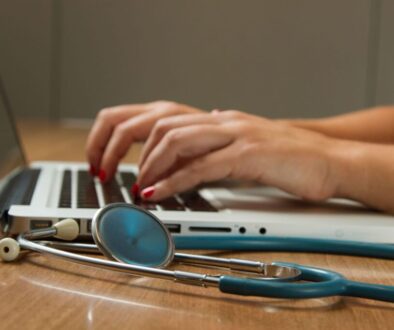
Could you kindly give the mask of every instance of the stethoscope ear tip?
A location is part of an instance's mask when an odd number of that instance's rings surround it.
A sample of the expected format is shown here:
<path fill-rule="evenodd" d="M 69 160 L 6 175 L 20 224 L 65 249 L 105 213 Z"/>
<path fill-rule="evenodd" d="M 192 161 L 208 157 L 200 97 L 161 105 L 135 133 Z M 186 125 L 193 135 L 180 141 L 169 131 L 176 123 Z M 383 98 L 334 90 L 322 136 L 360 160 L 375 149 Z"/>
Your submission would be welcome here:
<path fill-rule="evenodd" d="M 0 241 L 0 259 L 8 262 L 16 260 L 18 257 L 20 252 L 20 248 L 19 243 L 15 240 L 11 238 L 5 238 L 1 240 Z"/>
<path fill-rule="evenodd" d="M 60 221 L 54 225 L 57 231 L 56 235 L 54 237 L 64 240 L 70 241 L 75 239 L 78 237 L 79 233 L 79 226 L 77 222 L 73 219 L 69 218 L 70 219 L 65 219 L 61 221 Z"/>

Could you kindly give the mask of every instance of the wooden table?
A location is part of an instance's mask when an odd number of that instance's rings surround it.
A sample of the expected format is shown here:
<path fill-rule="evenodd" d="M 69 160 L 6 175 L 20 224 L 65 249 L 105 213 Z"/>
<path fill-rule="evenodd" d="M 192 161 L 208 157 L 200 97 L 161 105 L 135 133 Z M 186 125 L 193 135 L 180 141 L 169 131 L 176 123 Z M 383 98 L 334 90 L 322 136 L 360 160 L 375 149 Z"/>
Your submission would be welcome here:
<path fill-rule="evenodd" d="M 134 277 L 122 274 L 74 264 L 34 253 L 30 253 L 17 263 L 0 263 L 0 329 L 82 329 L 86 328 L 119 329 L 225 329 L 280 328 L 315 329 L 394 329 L 394 304 L 376 302 L 352 298 L 338 298 L 299 300 L 285 300 L 243 297 L 223 294 L 215 290 L 176 284 L 162 280 Z M 394 261 L 321 254 L 291 253 L 221 253 L 208 250 L 208 254 L 272 261 L 277 260 L 313 265 L 338 271 L 355 280 L 394 285 Z M 73 128 L 57 124 L 26 122 L 20 124 L 24 144 L 29 159 L 84 160 L 84 142 L 87 135 L 87 128 Z M 133 161 L 139 150 L 134 150 L 126 160 Z M 195 270 L 183 265 L 182 269 Z"/>

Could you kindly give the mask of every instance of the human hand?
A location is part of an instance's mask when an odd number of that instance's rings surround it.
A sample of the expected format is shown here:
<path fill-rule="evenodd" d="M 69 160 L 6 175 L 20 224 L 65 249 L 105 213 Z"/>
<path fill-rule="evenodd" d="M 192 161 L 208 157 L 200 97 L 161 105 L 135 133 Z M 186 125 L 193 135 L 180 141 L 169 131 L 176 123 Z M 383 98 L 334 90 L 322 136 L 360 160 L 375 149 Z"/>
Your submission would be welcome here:
<path fill-rule="evenodd" d="M 146 140 L 152 128 L 158 120 L 171 116 L 202 113 L 202 110 L 178 103 L 166 101 L 158 101 L 144 104 L 123 105 L 104 109 L 99 112 L 88 137 L 86 147 L 86 152 L 92 175 L 98 175 L 101 181 L 104 182 L 112 178 L 120 161 L 126 154 L 133 142 L 142 141 Z"/>
<path fill-rule="evenodd" d="M 322 200 L 332 196 L 335 191 L 337 182 L 331 160 L 331 152 L 335 147 L 334 140 L 317 133 L 236 111 L 224 111 L 207 114 L 197 114 L 165 118 L 156 123 L 145 145 L 141 156 L 138 183 L 142 189 L 141 198 L 152 200 L 159 200 L 179 192 L 187 190 L 201 183 L 228 178 L 256 181 L 277 187 L 303 198 L 311 200 Z"/>

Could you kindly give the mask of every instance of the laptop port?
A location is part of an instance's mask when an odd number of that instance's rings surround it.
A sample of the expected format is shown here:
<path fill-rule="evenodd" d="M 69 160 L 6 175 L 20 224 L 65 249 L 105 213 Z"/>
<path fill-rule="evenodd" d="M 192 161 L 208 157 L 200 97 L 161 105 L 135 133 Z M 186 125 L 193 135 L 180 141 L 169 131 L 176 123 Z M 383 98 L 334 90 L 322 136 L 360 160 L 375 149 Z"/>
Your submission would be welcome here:
<path fill-rule="evenodd" d="M 80 219 L 72 219 L 75 220 L 77 222 L 79 230 L 80 233 L 81 231 L 81 223 Z M 62 220 L 64 220 L 63 218 Z"/>
<path fill-rule="evenodd" d="M 239 229 L 239 233 L 244 234 L 246 232 L 246 228 L 244 227 L 240 227 Z"/>
<path fill-rule="evenodd" d="M 31 230 L 47 228 L 52 226 L 52 221 L 50 220 L 31 220 L 30 223 L 30 228 Z"/>
<path fill-rule="evenodd" d="M 259 231 L 261 235 L 262 233 L 262 235 L 266 234 L 266 228 L 265 227 L 261 227 Z"/>
<path fill-rule="evenodd" d="M 190 231 L 199 232 L 231 232 L 231 228 L 229 227 L 206 227 L 194 226 L 190 226 L 189 229 Z"/>
<path fill-rule="evenodd" d="M 165 224 L 166 227 L 170 233 L 180 233 L 181 231 L 181 225 L 179 224 Z"/>
<path fill-rule="evenodd" d="M 91 233 L 92 220 L 88 220 L 87 223 L 87 232 L 90 233 Z"/>

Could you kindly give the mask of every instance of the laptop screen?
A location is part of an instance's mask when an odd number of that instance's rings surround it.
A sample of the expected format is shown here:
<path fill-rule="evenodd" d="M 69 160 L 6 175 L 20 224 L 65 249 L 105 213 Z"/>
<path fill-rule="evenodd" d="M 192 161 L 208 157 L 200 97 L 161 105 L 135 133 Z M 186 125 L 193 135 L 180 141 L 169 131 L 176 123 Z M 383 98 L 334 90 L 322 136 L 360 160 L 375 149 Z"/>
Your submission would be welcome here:
<path fill-rule="evenodd" d="M 0 181 L 5 176 L 11 172 L 16 168 L 20 166 L 25 164 L 24 156 L 21 149 L 13 120 L 11 111 L 9 108 L 9 104 L 6 92 L 3 83 L 1 76 L 0 77 Z"/>

